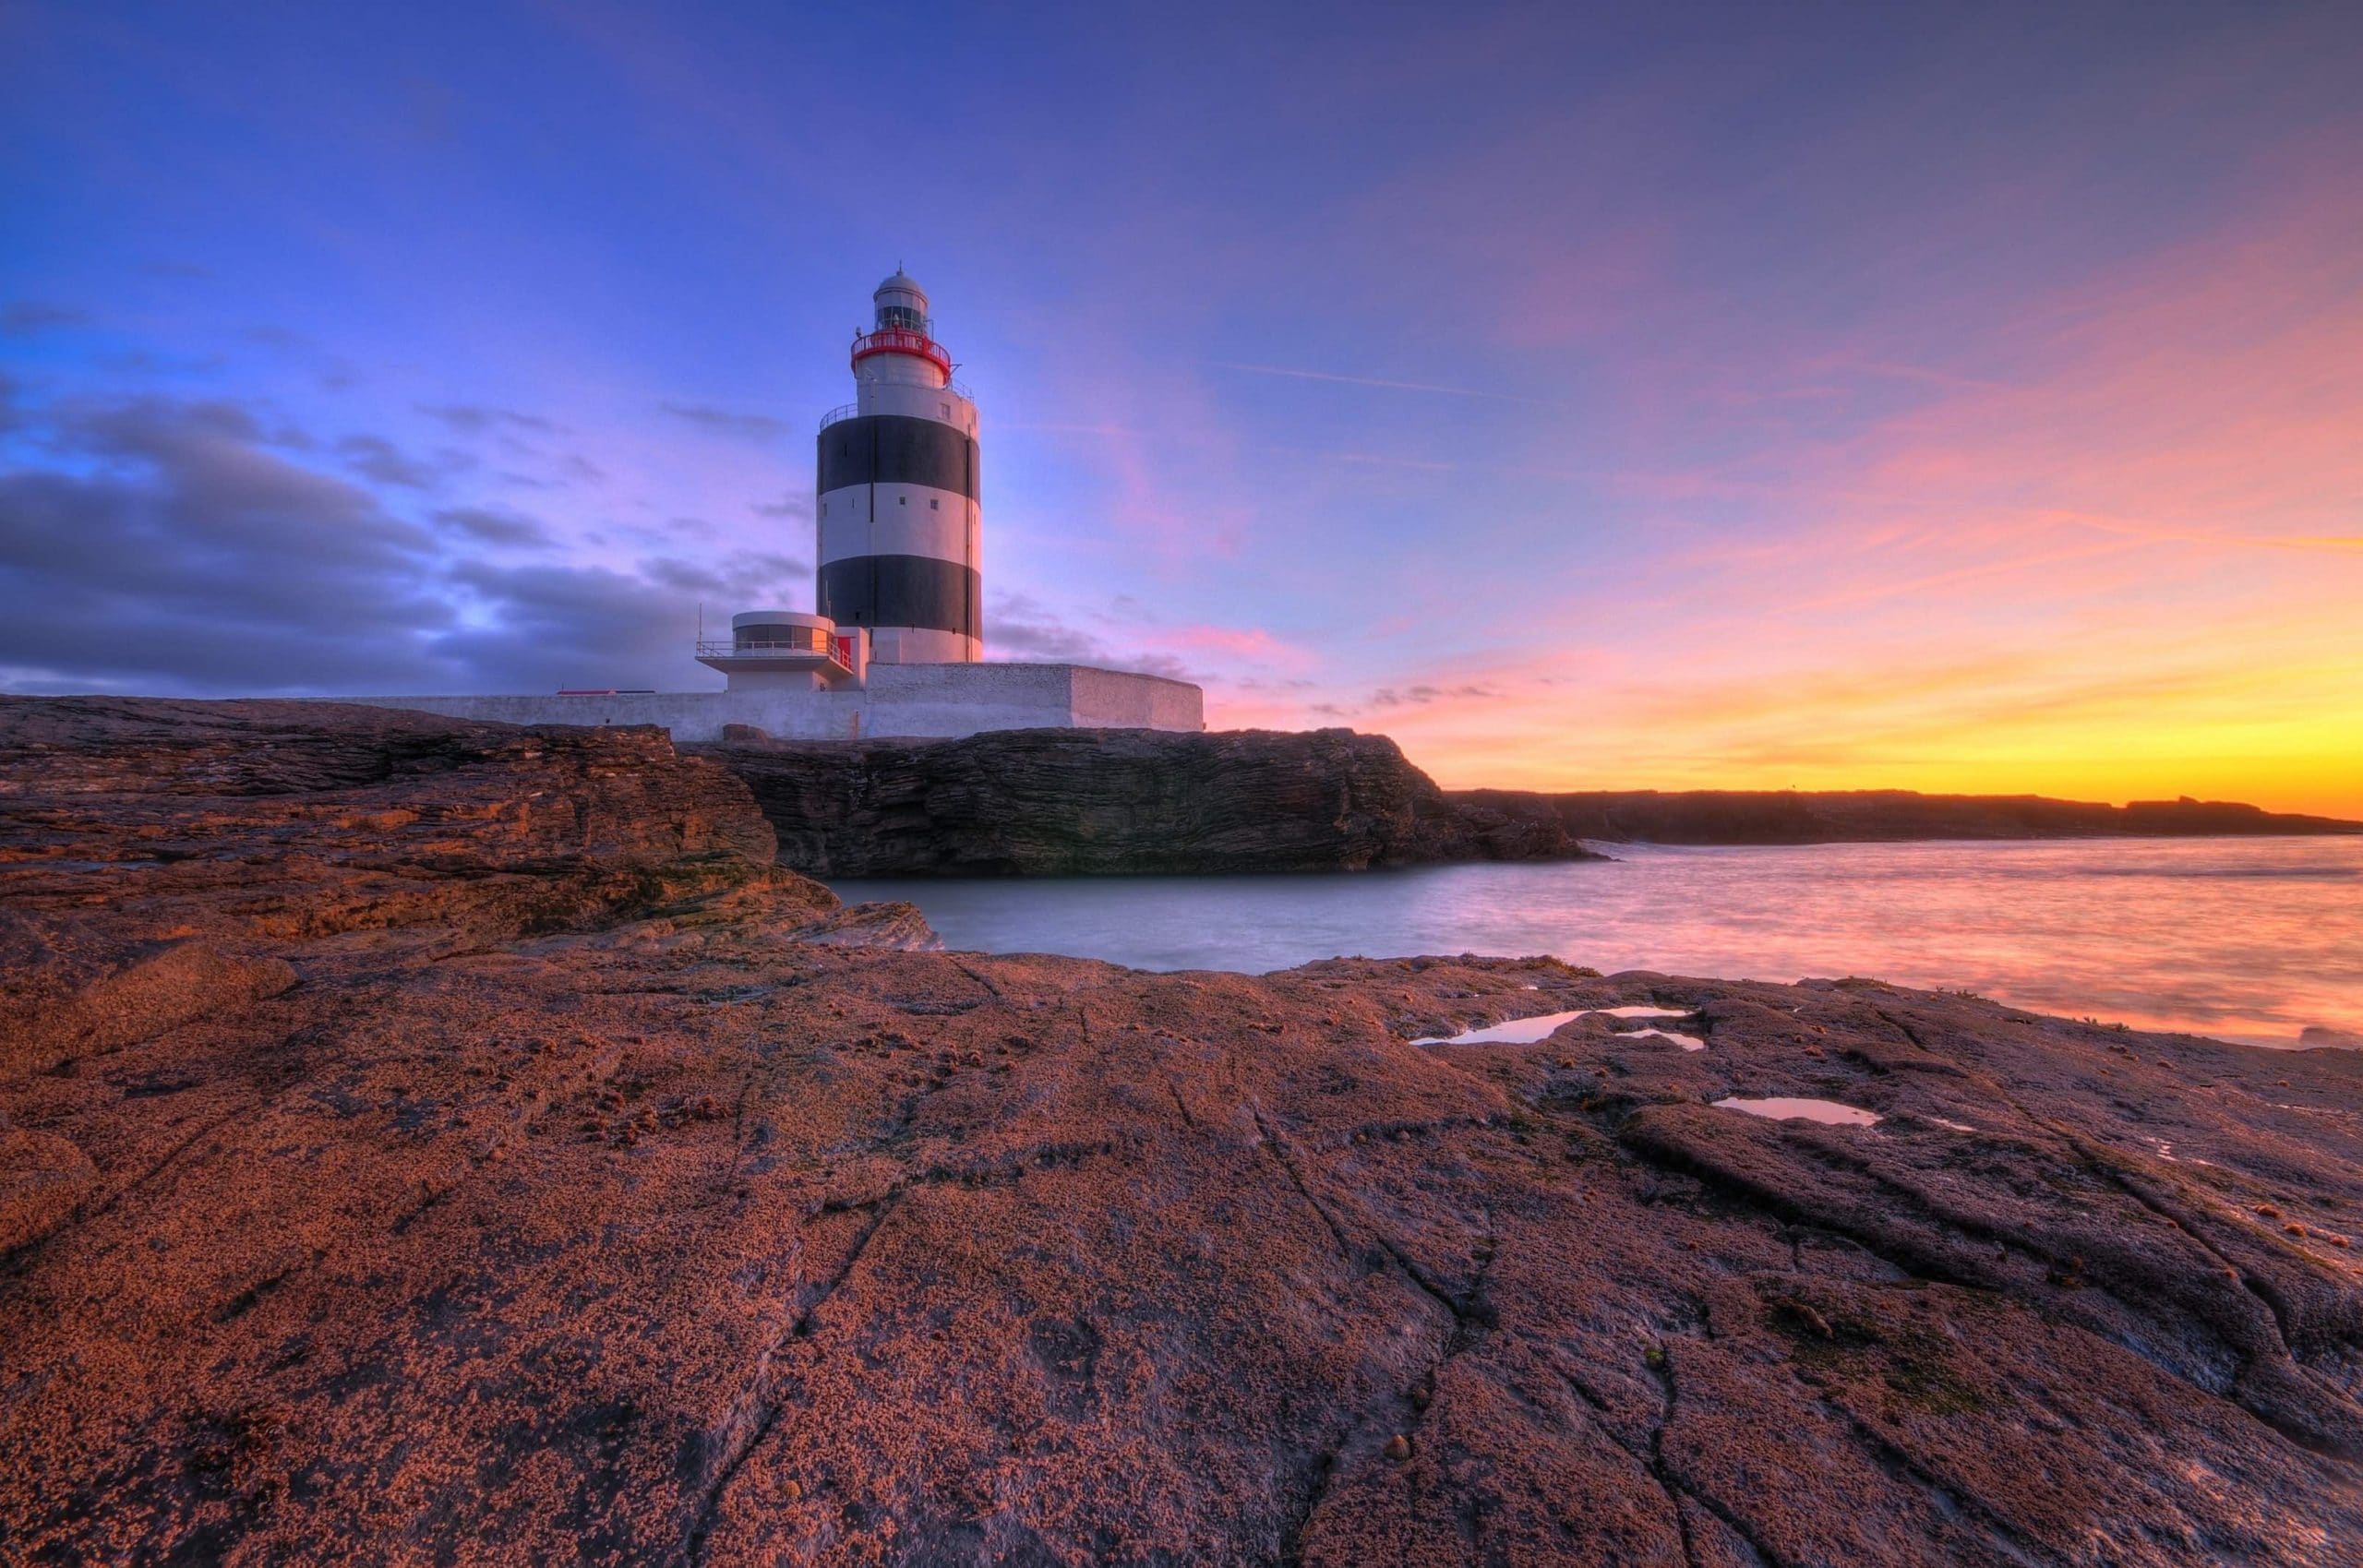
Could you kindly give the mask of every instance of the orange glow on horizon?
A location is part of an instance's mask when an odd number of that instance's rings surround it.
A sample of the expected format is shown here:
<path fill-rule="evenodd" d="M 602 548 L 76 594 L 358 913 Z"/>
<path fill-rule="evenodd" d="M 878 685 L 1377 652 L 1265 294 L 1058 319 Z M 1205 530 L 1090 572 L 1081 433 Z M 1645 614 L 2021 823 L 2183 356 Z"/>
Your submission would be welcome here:
<path fill-rule="evenodd" d="M 1823 352 L 1793 374 L 1808 393 L 1848 365 L 1912 379 L 1916 398 L 1837 441 L 1799 449 L 1772 472 L 1621 475 L 1617 490 L 1664 514 L 1666 545 L 1610 594 L 1592 582 L 1517 584 L 1504 616 L 1537 633 L 1429 664 L 1408 682 L 1372 680 L 1358 700 L 1309 706 L 1273 691 L 1210 688 L 1210 723 L 1342 724 L 1389 734 L 1443 784 L 1545 789 L 1913 789 L 1934 793 L 2031 794 L 2113 802 L 2190 796 L 2363 820 L 2363 190 L 2337 152 L 2300 147 L 2236 220 L 2102 278 L 2019 302 L 2011 329 L 1982 349 L 2006 374 L 1916 373 L 1874 345 Z M 1762 526 L 1689 525 L 1687 507 L 1744 507 Z M 1762 401 L 1779 401 L 1782 371 L 1765 369 Z"/>

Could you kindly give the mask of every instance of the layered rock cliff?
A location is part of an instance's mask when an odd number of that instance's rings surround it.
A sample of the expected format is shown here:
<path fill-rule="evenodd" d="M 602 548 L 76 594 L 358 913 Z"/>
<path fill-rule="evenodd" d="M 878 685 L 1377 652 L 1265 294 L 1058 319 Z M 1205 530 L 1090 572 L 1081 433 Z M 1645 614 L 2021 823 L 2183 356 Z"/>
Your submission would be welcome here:
<path fill-rule="evenodd" d="M 296 983 L 289 952 L 429 950 L 606 924 L 737 891 L 763 890 L 774 909 L 824 921 L 837 907 L 833 894 L 772 866 L 776 841 L 738 782 L 714 762 L 678 756 L 661 730 L 526 729 L 331 703 L 0 698 L 0 1071 L 39 1071 L 58 1055 L 116 1046 L 215 1011 L 246 1006 Z"/>
<path fill-rule="evenodd" d="M 2267 1051 L 2124 1032 L 1854 980 L 1787 987 L 1575 970 L 1549 960 L 1343 960 L 1268 976 L 1141 974 L 1086 961 L 931 952 L 907 909 L 849 910 L 770 862 L 763 824 L 728 776 L 642 734 L 525 732 L 330 707 L 0 703 L 0 893 L 12 921 L 0 1075 L 0 1534 L 9 1562 L 980 1564 L 2345 1564 L 2363 1528 L 2363 1054 Z M 1842 1101 L 1874 1125 L 1764 1119 L 1718 1103 L 1734 1095 Z M 1535 1043 L 1432 1043 L 1470 1026 L 1542 1013 L 1558 1025 Z"/>
<path fill-rule="evenodd" d="M 1449 799 L 1385 737 L 1343 731 L 1178 734 L 1140 730 L 1031 730 L 994 732 L 950 741 L 782 742 L 749 738 L 705 750 L 746 779 L 779 836 L 783 862 L 815 876 L 1050 875 L 1158 872 L 1225 873 L 1339 869 L 1457 861 L 1589 857 L 1550 814 Z"/>

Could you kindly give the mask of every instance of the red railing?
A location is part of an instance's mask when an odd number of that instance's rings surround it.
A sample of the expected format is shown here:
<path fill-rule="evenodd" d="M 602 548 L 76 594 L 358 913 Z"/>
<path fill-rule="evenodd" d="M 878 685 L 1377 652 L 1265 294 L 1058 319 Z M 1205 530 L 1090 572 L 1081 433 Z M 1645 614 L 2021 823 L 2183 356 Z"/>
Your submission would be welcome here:
<path fill-rule="evenodd" d="M 855 336 L 850 358 L 856 366 L 863 360 L 875 354 L 890 353 L 908 353 L 930 361 L 949 377 L 953 365 L 945 350 L 925 333 L 911 329 L 891 327 Z"/>

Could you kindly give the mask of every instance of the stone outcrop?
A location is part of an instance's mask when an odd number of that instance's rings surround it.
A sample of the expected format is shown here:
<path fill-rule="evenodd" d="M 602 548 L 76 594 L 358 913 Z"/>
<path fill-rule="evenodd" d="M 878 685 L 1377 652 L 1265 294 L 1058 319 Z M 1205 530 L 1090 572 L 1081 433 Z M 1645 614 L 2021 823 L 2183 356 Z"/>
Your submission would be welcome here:
<path fill-rule="evenodd" d="M 303 943 L 362 952 L 371 933 L 451 946 L 598 924 L 732 890 L 762 888 L 817 920 L 836 907 L 833 894 L 770 866 L 775 841 L 738 781 L 714 762 L 678 757 L 661 730 L 518 729 L 332 703 L 0 699 L 0 1070 L 37 1071 L 61 1052 L 119 1047 L 220 1011 L 241 1009 L 296 983 L 284 954 Z"/>
<path fill-rule="evenodd" d="M 1450 799 L 1386 737 L 1343 731 L 1177 734 L 1135 730 L 999 731 L 952 741 L 746 742 L 703 749 L 746 779 L 779 836 L 783 863 L 815 876 L 1050 875 L 1166 872 L 1218 873 L 1347 869 L 1457 861 L 1589 857 L 1552 816 Z"/>
<path fill-rule="evenodd" d="M 1341 960 L 1268 976 L 1143 974 L 1081 960 L 933 952 L 906 908 L 850 908 L 776 867 L 753 805 L 722 771 L 636 733 L 560 735 L 289 705 L 13 703 L 0 708 L 0 892 L 11 916 L 8 1013 L 0 1069 L 0 1533 L 9 1562 L 982 1564 L 2346 1564 L 2363 1523 L 2363 1053 L 2267 1051 L 2098 1027 L 1857 980 L 1781 986 L 1586 972 L 1545 960 Z M 1811 1096 L 1877 1114 L 1871 1127 L 1765 1119 L 1715 1103 L 1732 1096 Z M 1423 1044 L 1477 1025 L 1547 1012 L 1568 1018 L 1535 1044 Z"/>

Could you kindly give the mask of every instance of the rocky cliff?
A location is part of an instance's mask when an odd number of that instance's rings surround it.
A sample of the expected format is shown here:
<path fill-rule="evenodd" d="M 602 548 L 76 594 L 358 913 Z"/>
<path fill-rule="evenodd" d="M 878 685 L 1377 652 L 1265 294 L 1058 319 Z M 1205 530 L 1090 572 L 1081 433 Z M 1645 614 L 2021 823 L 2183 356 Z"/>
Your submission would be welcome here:
<path fill-rule="evenodd" d="M 0 703 L 0 894 L 11 920 L 0 1051 L 0 1534 L 8 1562 L 980 1564 L 2347 1564 L 2363 1528 L 2363 1054 L 2265 1051 L 2124 1032 L 1854 980 L 1787 987 L 1579 971 L 1545 960 L 1351 960 L 1259 978 L 932 952 L 907 909 L 849 910 L 770 862 L 764 825 L 727 774 L 643 733 L 521 731 L 331 707 Z M 1717 1103 L 1736 1095 L 1841 1102 L 1876 1123 L 1771 1119 Z M 1471 1026 L 1541 1013 L 1558 1025 L 1534 1043 L 1432 1043 Z"/>
<path fill-rule="evenodd" d="M 746 780 L 778 833 L 783 863 L 820 876 L 1073 874 L 1348 869 L 1453 861 L 1588 857 L 1550 812 L 1449 799 L 1385 737 L 1344 731 L 1176 734 L 1138 730 L 998 731 L 953 741 L 777 742 L 750 737 L 705 750 Z"/>
<path fill-rule="evenodd" d="M 354 954 L 402 937 L 434 947 L 594 926 L 725 892 L 762 888 L 776 905 L 822 919 L 837 902 L 822 889 L 771 867 L 774 839 L 737 780 L 714 762 L 678 757 L 661 730 L 521 729 L 330 703 L 0 699 L 0 866 L 9 879 L 0 912 L 0 1069 L 37 1070 L 60 1052 L 114 1045 L 295 984 L 284 952 L 301 942 Z"/>

